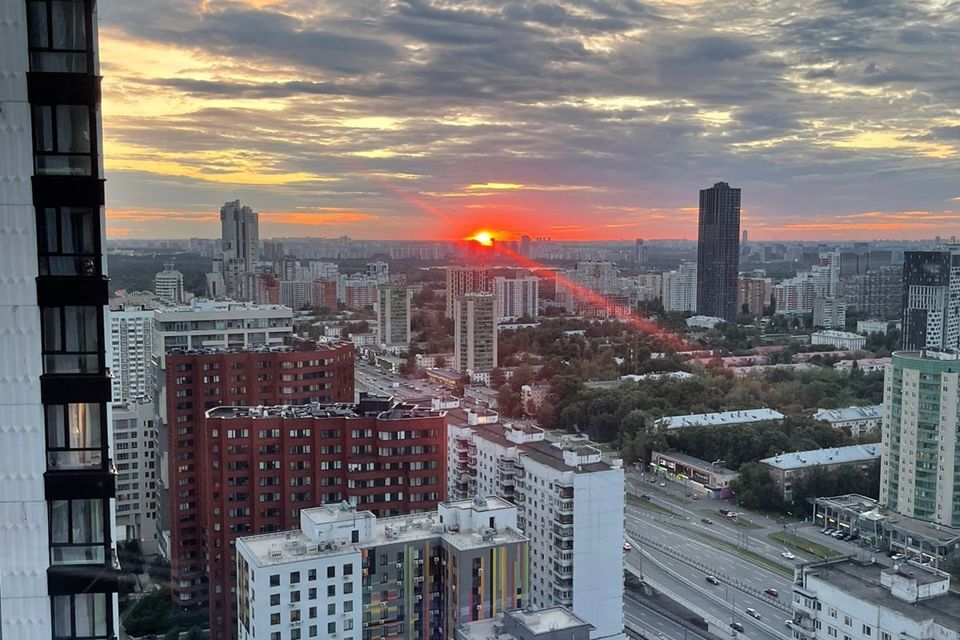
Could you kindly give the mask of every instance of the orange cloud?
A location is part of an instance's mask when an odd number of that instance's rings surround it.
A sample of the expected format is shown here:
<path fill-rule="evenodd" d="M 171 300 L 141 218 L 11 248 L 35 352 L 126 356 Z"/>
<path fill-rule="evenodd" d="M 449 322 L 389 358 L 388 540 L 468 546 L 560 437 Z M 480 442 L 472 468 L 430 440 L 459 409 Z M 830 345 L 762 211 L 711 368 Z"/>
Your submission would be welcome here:
<path fill-rule="evenodd" d="M 326 226 L 378 220 L 378 216 L 366 213 L 335 210 L 327 211 L 321 209 L 314 212 L 273 212 L 261 213 L 261 222 L 269 224 L 318 226 Z"/>

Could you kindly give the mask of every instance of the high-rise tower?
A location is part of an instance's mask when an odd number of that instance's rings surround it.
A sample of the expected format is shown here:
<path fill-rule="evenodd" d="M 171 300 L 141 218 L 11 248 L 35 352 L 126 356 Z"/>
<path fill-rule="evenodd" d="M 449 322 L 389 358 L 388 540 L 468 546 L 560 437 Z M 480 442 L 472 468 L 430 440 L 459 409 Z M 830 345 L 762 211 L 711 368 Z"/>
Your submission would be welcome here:
<path fill-rule="evenodd" d="M 700 201 L 698 235 L 697 282 L 697 314 L 721 318 L 734 323 L 737 315 L 741 189 L 731 187 L 726 182 L 718 182 L 712 187 L 700 191 Z"/>
<path fill-rule="evenodd" d="M 0 252 L 5 266 L 0 281 L 0 549 L 0 637 L 12 639 L 116 638 L 118 571 L 114 542 L 115 472 L 112 465 L 110 419 L 111 390 L 105 326 L 108 285 L 104 255 L 104 199 L 96 4 L 93 0 L 0 0 L 0 183 Z"/>
<path fill-rule="evenodd" d="M 909 251 L 905 253 L 903 269 L 902 312 L 902 326 L 903 346 L 905 350 L 957 348 L 960 344 L 960 246 L 942 250 L 930 251 Z"/>
<path fill-rule="evenodd" d="M 253 271 L 259 256 L 259 231 L 258 214 L 248 206 L 242 205 L 239 200 L 224 203 L 220 211 L 222 247 L 220 267 L 228 295 L 238 297 L 242 296 L 241 287 L 244 274 Z"/>

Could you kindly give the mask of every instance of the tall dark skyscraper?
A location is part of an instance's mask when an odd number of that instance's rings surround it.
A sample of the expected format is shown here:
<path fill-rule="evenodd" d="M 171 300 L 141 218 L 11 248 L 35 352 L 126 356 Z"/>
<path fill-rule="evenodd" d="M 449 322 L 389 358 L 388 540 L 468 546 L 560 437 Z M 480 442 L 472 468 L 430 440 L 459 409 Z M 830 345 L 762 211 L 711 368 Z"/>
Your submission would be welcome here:
<path fill-rule="evenodd" d="M 902 326 L 903 348 L 908 350 L 957 348 L 960 344 L 960 248 L 952 247 L 943 250 L 929 251 L 908 251 L 904 255 L 902 304 L 903 308 Z"/>
<path fill-rule="evenodd" d="M 734 323 L 737 313 L 737 304 L 739 261 L 740 215 L 741 189 L 731 188 L 726 182 L 718 182 L 713 187 L 700 191 L 700 202 L 698 236 L 697 287 L 697 314 L 721 318 Z"/>

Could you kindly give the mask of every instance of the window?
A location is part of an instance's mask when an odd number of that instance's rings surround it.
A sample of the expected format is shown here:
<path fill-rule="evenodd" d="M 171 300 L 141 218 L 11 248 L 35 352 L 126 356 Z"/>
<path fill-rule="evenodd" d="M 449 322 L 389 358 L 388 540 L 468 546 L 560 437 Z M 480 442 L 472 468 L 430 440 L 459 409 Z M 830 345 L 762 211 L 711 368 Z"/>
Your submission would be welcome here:
<path fill-rule="evenodd" d="M 101 408 L 99 404 L 91 403 L 73 403 L 64 405 L 46 405 L 45 410 L 46 433 L 47 439 L 47 466 L 49 470 L 66 469 L 102 468 L 104 458 L 101 437 Z"/>
<path fill-rule="evenodd" d="M 270 624 L 273 625 L 279 625 L 280 623 L 280 613 L 271 613 L 270 616 Z"/>
<path fill-rule="evenodd" d="M 110 637 L 108 630 L 108 613 L 107 594 L 93 593 L 59 596 L 54 596 L 52 600 L 53 636 L 54 640 L 91 640 L 106 639 Z"/>
<path fill-rule="evenodd" d="M 345 582 L 343 585 L 343 594 L 347 595 L 348 594 L 352 594 L 353 592 L 353 583 L 351 582 Z"/>
<path fill-rule="evenodd" d="M 336 632 L 336 622 L 329 622 L 327 625 L 327 632 L 330 634 L 335 634 Z"/>
<path fill-rule="evenodd" d="M 327 606 L 327 614 L 328 616 L 332 616 L 336 614 L 336 603 L 329 603 Z"/>
<path fill-rule="evenodd" d="M 278 606 L 280 603 L 280 595 L 278 594 L 271 594 L 270 597 L 270 605 L 273 606 Z"/>
<path fill-rule="evenodd" d="M 39 219 L 40 228 L 38 234 L 40 262 L 39 267 L 41 276 L 49 275 L 58 276 L 96 276 L 100 271 L 98 256 L 99 218 L 90 207 L 47 207 L 42 209 Z"/>
<path fill-rule="evenodd" d="M 309 569 L 308 572 L 308 580 L 312 581 L 316 580 L 317 576 L 317 572 L 316 569 Z"/>
<path fill-rule="evenodd" d="M 290 584 L 296 584 L 300 582 L 300 572 L 298 571 L 296 572 L 291 572 L 289 576 L 289 580 Z"/>
<path fill-rule="evenodd" d="M 106 558 L 106 548 L 104 534 L 104 501 L 100 499 L 77 499 L 75 500 L 55 500 L 50 502 L 50 530 L 51 564 L 57 565 L 70 564 L 103 564 Z"/>
<path fill-rule="evenodd" d="M 31 0 L 28 4 L 30 71 L 85 73 L 88 68 L 88 49 L 86 17 L 83 0 Z"/>
<path fill-rule="evenodd" d="M 329 566 L 328 565 L 326 575 L 327 573 L 327 578 L 334 578 L 335 576 L 335 567 L 333 566 Z"/>
<path fill-rule="evenodd" d="M 65 306 L 63 307 L 43 307 L 42 312 L 42 329 L 43 339 L 44 373 L 54 374 L 100 373 L 102 358 L 100 351 L 100 329 L 102 309 L 94 306 Z"/>
<path fill-rule="evenodd" d="M 91 133 L 94 129 L 92 108 L 87 105 L 33 105 L 33 119 L 35 170 L 38 175 L 93 175 L 93 149 L 91 141 Z"/>
<path fill-rule="evenodd" d="M 275 587 L 280 585 L 280 578 L 279 574 L 273 574 L 270 576 L 270 580 L 269 582 L 270 586 Z"/>

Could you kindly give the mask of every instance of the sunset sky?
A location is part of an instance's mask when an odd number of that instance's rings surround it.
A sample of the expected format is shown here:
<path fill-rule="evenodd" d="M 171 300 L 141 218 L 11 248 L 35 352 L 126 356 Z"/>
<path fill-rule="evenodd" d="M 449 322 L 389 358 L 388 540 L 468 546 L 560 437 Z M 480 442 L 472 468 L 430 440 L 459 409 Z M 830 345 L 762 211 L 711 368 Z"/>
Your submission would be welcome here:
<path fill-rule="evenodd" d="M 947 236 L 960 232 L 960 5 L 956 1 L 860 0 L 721 2 L 602 0 L 551 2 L 456 0 L 165 0 L 161 2 L 103 0 L 99 3 L 109 232 L 112 237 L 212 237 L 218 235 L 218 208 L 223 201 L 239 198 L 261 213 L 261 237 L 302 235 L 389 239 L 460 238 L 482 228 L 503 239 L 523 233 L 560 239 L 695 237 L 698 190 L 722 179 L 743 189 L 744 221 L 752 239 L 860 239 Z"/>

